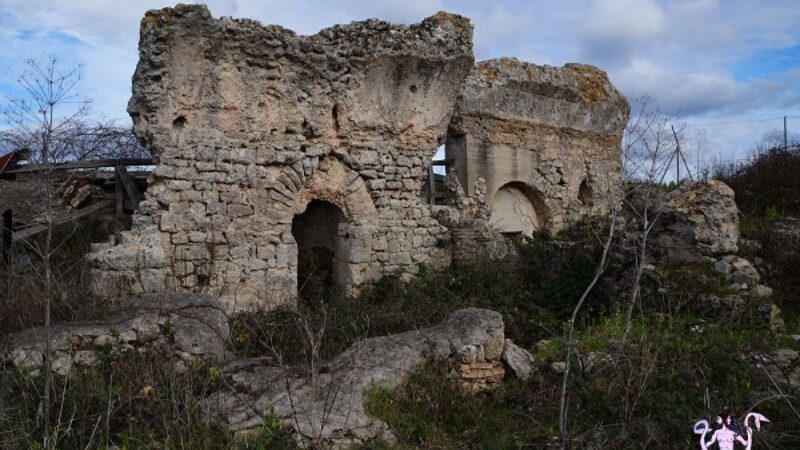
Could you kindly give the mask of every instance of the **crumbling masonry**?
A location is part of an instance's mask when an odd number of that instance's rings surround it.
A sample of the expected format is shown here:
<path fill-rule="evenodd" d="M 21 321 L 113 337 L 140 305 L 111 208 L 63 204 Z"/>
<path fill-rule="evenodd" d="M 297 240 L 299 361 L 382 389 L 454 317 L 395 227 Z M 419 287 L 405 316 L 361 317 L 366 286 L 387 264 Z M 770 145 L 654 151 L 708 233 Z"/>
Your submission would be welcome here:
<path fill-rule="evenodd" d="M 606 193 L 619 177 L 619 143 L 629 106 L 600 70 L 588 66 L 540 67 L 506 58 L 473 66 L 471 24 L 463 17 L 441 12 L 409 28 L 374 20 L 327 28 L 312 36 L 301 36 L 279 26 L 264 26 L 254 20 L 214 19 L 204 6 L 180 6 L 146 13 L 141 25 L 140 58 L 133 80 L 133 95 L 128 106 L 137 136 L 148 146 L 157 162 L 155 173 L 130 229 L 114 242 L 97 246 L 91 255 L 94 291 L 105 296 L 116 292 L 207 291 L 220 296 L 230 311 L 295 301 L 305 247 L 325 247 L 333 256 L 332 278 L 350 293 L 388 273 L 415 274 L 420 264 L 438 268 L 451 262 L 452 221 L 441 218 L 459 216 L 458 227 L 493 225 L 498 231 L 527 233 L 542 227 L 558 229 L 588 213 L 607 210 Z M 449 206 L 428 205 L 423 183 L 437 147 L 446 140 L 448 157 L 455 159 L 449 179 L 460 182 L 464 196 Z"/>

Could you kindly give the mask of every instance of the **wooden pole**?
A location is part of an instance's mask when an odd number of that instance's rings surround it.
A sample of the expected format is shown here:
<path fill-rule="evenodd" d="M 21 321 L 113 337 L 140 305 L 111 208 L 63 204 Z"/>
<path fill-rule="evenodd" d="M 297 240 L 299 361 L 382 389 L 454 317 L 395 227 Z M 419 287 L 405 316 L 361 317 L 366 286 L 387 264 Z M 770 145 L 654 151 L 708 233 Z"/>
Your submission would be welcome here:
<path fill-rule="evenodd" d="M 675 156 L 675 152 L 670 153 L 670 158 L 666 166 L 663 170 L 662 176 L 661 177 L 658 184 L 662 184 L 671 166 L 673 160 Z"/>
<path fill-rule="evenodd" d="M 135 185 L 129 175 L 126 168 L 124 164 L 117 164 L 115 167 L 115 171 L 126 193 L 133 204 L 133 209 L 136 208 L 140 200 L 138 192 Z"/>
<path fill-rule="evenodd" d="M 123 217 L 124 211 L 123 212 L 124 204 L 124 193 L 118 164 L 115 168 L 114 180 L 115 196 L 115 215 L 119 218 Z"/>
<path fill-rule="evenodd" d="M 671 128 L 676 144 L 676 148 L 675 152 L 677 156 L 676 165 L 676 184 L 679 184 L 681 180 L 680 177 L 680 168 L 682 156 L 679 139 L 678 140 L 677 134 L 673 126 L 671 124 Z M 685 159 L 684 162 L 685 164 Z"/>
<path fill-rule="evenodd" d="M 11 209 L 7 209 L 7 210 L 3 212 L 3 228 L 2 232 L 3 240 L 2 256 L 3 260 L 6 264 L 10 264 L 10 254 L 12 242 L 13 214 Z"/>

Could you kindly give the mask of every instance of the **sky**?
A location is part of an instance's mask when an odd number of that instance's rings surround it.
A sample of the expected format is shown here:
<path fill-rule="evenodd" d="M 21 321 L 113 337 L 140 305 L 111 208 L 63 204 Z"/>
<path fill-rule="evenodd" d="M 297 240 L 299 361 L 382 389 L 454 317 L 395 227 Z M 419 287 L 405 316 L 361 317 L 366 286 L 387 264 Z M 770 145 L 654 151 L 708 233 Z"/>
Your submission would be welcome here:
<path fill-rule="evenodd" d="M 783 116 L 789 116 L 789 135 L 800 136 L 800 0 L 407 0 L 207 0 L 212 15 L 254 18 L 265 24 L 279 24 L 302 34 L 312 34 L 330 25 L 375 17 L 397 23 L 412 24 L 441 10 L 467 15 L 474 25 L 474 49 L 476 60 L 508 56 L 535 63 L 559 66 L 571 61 L 593 64 L 608 72 L 612 81 L 631 101 L 647 95 L 661 111 L 673 116 L 676 124 L 684 124 L 688 134 L 705 136 L 689 161 L 717 158 L 727 160 L 744 158 L 765 133 L 783 129 Z M 13 75 L 23 69 L 25 59 L 53 54 L 66 64 L 81 60 L 85 65 L 81 90 L 94 100 L 94 110 L 99 114 L 123 124 L 129 123 L 125 108 L 130 92 L 132 75 L 136 64 L 139 21 L 146 10 L 174 5 L 163 1 L 61 0 L 0 0 L 0 101 L 18 92 Z"/>

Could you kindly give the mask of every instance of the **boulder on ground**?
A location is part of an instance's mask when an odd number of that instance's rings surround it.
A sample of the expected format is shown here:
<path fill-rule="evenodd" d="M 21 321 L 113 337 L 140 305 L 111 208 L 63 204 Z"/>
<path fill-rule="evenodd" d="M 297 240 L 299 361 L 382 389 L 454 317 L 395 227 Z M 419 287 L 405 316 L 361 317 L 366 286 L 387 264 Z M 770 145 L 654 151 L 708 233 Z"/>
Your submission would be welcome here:
<path fill-rule="evenodd" d="M 533 369 L 533 356 L 526 350 L 516 345 L 510 340 L 506 338 L 502 356 L 503 362 L 509 367 L 516 377 L 525 380 L 529 377 Z"/>
<path fill-rule="evenodd" d="M 110 350 L 114 352 L 163 346 L 172 350 L 175 356 L 188 360 L 198 358 L 221 361 L 227 357 L 227 344 L 229 337 L 228 321 L 222 304 L 214 297 L 208 294 L 166 293 L 147 295 L 132 299 L 132 306 L 124 308 L 106 320 L 91 322 L 78 322 L 54 325 L 50 331 L 50 348 L 53 372 L 65 376 L 74 366 L 94 366 L 99 360 L 99 351 Z M 36 374 L 44 365 L 47 346 L 45 327 L 37 327 L 9 335 L 0 341 L 0 360 Z"/>
<path fill-rule="evenodd" d="M 692 183 L 686 183 L 666 195 L 661 206 L 661 213 L 655 233 L 655 245 L 662 257 L 672 262 L 702 261 L 704 257 L 737 252 L 740 234 L 738 213 L 733 190 L 721 181 L 711 180 Z"/>
<path fill-rule="evenodd" d="M 715 262 L 713 267 L 715 271 L 726 276 L 728 282 L 740 284 L 745 284 L 749 287 L 755 286 L 759 282 L 761 278 L 757 270 L 750 261 L 741 257 L 734 255 L 726 255 Z"/>
<path fill-rule="evenodd" d="M 366 339 L 356 343 L 316 373 L 309 373 L 288 367 L 274 367 L 264 358 L 234 361 L 223 368 L 226 388 L 205 400 L 203 404 L 210 420 L 221 422 L 232 431 L 245 432 L 261 426 L 267 418 L 274 418 L 293 430 L 298 443 L 305 446 L 318 445 L 337 447 L 366 442 L 375 438 L 392 439 L 392 434 L 384 422 L 368 415 L 365 409 L 365 395 L 374 387 L 391 389 L 400 385 L 412 372 L 430 359 L 437 360 L 472 361 L 471 364 L 492 364 L 487 370 L 494 370 L 494 364 L 500 361 L 504 347 L 504 326 L 501 314 L 489 310 L 470 308 L 457 311 L 438 326 L 393 335 Z"/>

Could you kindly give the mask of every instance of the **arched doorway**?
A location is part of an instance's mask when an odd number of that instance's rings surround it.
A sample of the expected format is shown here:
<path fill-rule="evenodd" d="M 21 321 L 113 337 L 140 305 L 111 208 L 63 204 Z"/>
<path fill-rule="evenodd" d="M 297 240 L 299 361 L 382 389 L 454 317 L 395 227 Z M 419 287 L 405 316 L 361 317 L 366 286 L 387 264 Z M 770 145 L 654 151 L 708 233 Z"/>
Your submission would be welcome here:
<path fill-rule="evenodd" d="M 496 229 L 505 234 L 518 234 L 530 236 L 545 224 L 545 207 L 539 195 L 528 186 L 520 182 L 513 182 L 502 186 L 495 194 L 492 199 L 491 207 L 490 224 Z"/>
<path fill-rule="evenodd" d="M 298 257 L 297 276 L 298 296 L 302 299 L 320 298 L 336 290 L 346 289 L 347 279 L 347 230 L 348 224 L 345 216 L 339 207 L 327 201 L 313 200 L 307 206 L 304 212 L 295 216 L 292 223 L 292 233 L 298 247 Z"/>

